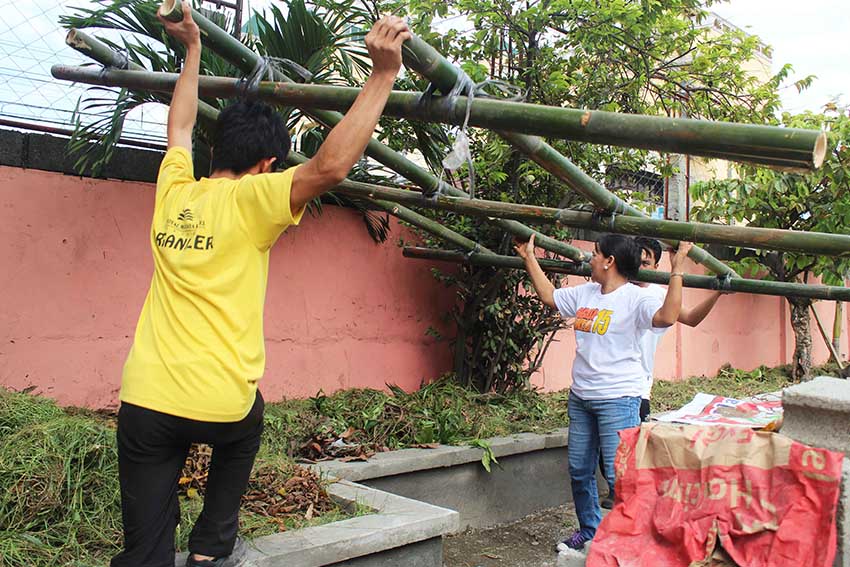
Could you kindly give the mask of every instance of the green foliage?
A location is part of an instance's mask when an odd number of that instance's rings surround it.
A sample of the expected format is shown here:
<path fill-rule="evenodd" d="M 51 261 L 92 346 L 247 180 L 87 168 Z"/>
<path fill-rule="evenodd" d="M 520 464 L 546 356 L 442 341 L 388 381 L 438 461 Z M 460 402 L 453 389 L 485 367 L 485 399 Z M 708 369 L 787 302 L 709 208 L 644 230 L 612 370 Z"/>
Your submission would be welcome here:
<path fill-rule="evenodd" d="M 489 473 L 491 472 L 491 464 L 495 464 L 501 468 L 489 442 L 482 439 L 476 439 L 469 444 L 474 447 L 482 449 L 482 455 L 481 462 L 484 469 Z"/>
<path fill-rule="evenodd" d="M 495 79 L 522 87 L 526 102 L 656 115 L 678 115 L 759 123 L 772 122 L 779 103 L 777 87 L 788 79 L 790 67 L 761 83 L 742 66 L 762 49 L 756 37 L 704 25 L 711 0 L 657 0 L 650 2 L 567 0 L 525 3 L 498 0 L 455 0 L 435 5 L 419 0 L 374 0 L 375 11 L 405 13 L 415 32 L 477 81 Z M 561 322 L 558 316 L 522 292 L 529 284 L 524 275 L 466 266 L 451 272 L 437 272 L 435 276 L 456 289 L 459 302 L 450 314 L 457 325 L 454 372 L 461 383 L 486 392 L 526 387 Z M 522 157 L 494 132 L 470 131 L 476 198 L 571 208 L 588 207 L 577 194 L 540 166 Z M 639 150 L 548 140 L 551 145 L 600 182 L 612 181 L 619 172 L 658 171 L 667 177 L 674 172 L 662 156 Z M 469 189 L 469 172 L 466 165 L 456 172 L 442 172 L 438 160 L 448 152 L 452 129 L 431 125 L 431 131 L 413 134 L 384 120 L 386 141 L 397 150 L 422 153 L 431 169 L 457 187 Z M 485 221 L 444 213 L 428 213 L 443 224 L 494 251 L 511 254 L 511 241 Z M 455 22 L 472 29 L 436 32 L 433 19 L 456 15 Z M 636 192 L 618 193 L 637 208 L 648 208 Z M 541 230 L 555 238 L 570 239 L 570 233 L 549 226 Z M 422 234 L 425 244 L 443 245 Z"/>
<path fill-rule="evenodd" d="M 746 223 L 752 226 L 843 234 L 850 232 L 850 110 L 828 103 L 822 115 L 809 112 L 798 115 L 783 114 L 782 123 L 788 127 L 823 128 L 829 132 L 829 146 L 824 165 L 818 170 L 802 173 L 786 173 L 749 166 L 738 166 L 740 178 L 712 181 L 695 185 L 692 190 L 697 204 L 692 211 L 694 219 L 707 222 Z M 781 281 L 806 281 L 809 275 L 820 276 L 825 284 L 842 286 L 850 271 L 850 259 L 784 252 L 739 250 L 737 265 L 743 275 L 759 275 Z M 811 337 L 808 312 L 810 301 L 789 298 L 792 325 L 795 332 L 795 375 L 802 377 L 811 374 Z"/>
<path fill-rule="evenodd" d="M 328 395 L 320 394 L 308 400 L 295 400 L 267 404 L 264 444 L 272 452 L 286 452 L 295 457 L 299 448 L 316 435 L 340 436 L 350 428 L 354 431 L 347 441 L 359 443 L 374 450 L 395 449 L 433 443 L 452 444 L 473 443 L 477 440 L 526 431 L 547 431 L 566 425 L 566 393 L 545 396 L 535 391 L 522 390 L 504 394 L 479 394 L 461 386 L 453 379 L 447 377 L 409 393 L 392 385 L 389 392 L 367 389 L 351 389 Z"/>

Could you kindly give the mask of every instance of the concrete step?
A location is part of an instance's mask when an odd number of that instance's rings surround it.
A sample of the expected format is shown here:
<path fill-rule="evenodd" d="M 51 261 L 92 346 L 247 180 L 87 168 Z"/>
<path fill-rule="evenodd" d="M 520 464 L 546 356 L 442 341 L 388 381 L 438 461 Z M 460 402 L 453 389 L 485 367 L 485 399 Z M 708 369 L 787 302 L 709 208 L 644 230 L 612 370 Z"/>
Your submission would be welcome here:
<path fill-rule="evenodd" d="M 784 390 L 783 395 L 784 422 L 781 431 L 785 435 L 803 443 L 842 452 L 850 456 L 850 381 L 833 377 L 819 376 L 810 381 L 792 386 Z"/>

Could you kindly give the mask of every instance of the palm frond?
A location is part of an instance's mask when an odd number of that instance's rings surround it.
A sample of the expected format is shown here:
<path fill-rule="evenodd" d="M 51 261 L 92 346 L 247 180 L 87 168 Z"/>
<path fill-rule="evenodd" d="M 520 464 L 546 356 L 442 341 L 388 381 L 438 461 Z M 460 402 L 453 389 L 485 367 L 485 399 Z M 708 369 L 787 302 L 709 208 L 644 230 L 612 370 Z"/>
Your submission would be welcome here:
<path fill-rule="evenodd" d="M 377 243 L 383 243 L 388 239 L 390 228 L 389 214 L 372 211 L 365 202 L 357 199 L 353 199 L 341 194 L 331 192 L 326 194 L 326 198 L 339 206 L 351 208 L 359 212 L 369 235 Z"/>
<path fill-rule="evenodd" d="M 96 92 L 114 94 L 115 97 L 94 96 L 80 97 L 75 108 L 73 119 L 75 130 L 68 144 L 69 155 L 78 156 L 74 164 L 74 169 L 81 174 L 90 174 L 95 177 L 100 176 L 104 168 L 111 160 L 115 147 L 120 140 L 127 115 L 133 109 L 148 102 L 152 102 L 151 98 L 141 97 L 136 93 L 123 89 L 118 92 L 114 90 L 101 87 L 96 87 L 86 91 L 90 93 Z M 82 111 L 88 113 L 94 111 L 98 118 L 92 122 L 83 124 L 81 120 Z"/>

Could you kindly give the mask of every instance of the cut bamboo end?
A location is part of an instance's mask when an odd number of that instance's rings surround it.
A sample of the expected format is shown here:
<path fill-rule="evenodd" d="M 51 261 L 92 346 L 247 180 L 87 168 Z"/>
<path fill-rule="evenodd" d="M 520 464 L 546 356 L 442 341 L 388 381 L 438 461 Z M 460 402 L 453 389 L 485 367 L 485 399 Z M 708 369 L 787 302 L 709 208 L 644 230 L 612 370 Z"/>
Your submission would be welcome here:
<path fill-rule="evenodd" d="M 822 132 L 817 138 L 813 152 L 813 168 L 815 169 L 820 168 L 825 158 L 827 150 L 828 142 L 827 133 Z"/>
<path fill-rule="evenodd" d="M 65 42 L 67 45 L 76 49 L 77 48 L 86 47 L 85 41 L 81 38 L 77 29 L 71 28 L 66 35 Z"/>
<path fill-rule="evenodd" d="M 168 20 L 176 22 L 182 20 L 183 16 L 182 11 L 182 5 L 180 0 L 163 0 L 160 7 L 159 12 L 162 17 Z"/>

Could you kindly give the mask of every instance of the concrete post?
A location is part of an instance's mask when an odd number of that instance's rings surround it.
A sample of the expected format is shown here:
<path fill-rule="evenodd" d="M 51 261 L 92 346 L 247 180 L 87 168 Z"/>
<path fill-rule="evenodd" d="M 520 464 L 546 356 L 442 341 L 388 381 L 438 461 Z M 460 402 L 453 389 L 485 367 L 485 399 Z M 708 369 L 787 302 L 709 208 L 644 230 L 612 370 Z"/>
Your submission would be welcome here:
<path fill-rule="evenodd" d="M 821 376 L 811 381 L 792 386 L 783 391 L 784 423 L 781 432 L 785 435 L 797 441 L 810 445 L 843 452 L 845 456 L 843 463 L 842 478 L 837 514 L 838 546 L 834 567 L 850 567 L 850 459 L 846 458 L 850 455 L 850 381 L 836 378 Z"/>
<path fill-rule="evenodd" d="M 688 196 L 689 182 L 687 178 L 687 156 L 681 155 L 672 155 L 669 157 L 671 166 L 675 167 L 677 171 L 672 176 L 668 178 L 667 199 L 667 206 L 666 217 L 671 220 L 680 221 L 687 221 L 689 217 L 688 204 Z"/>

